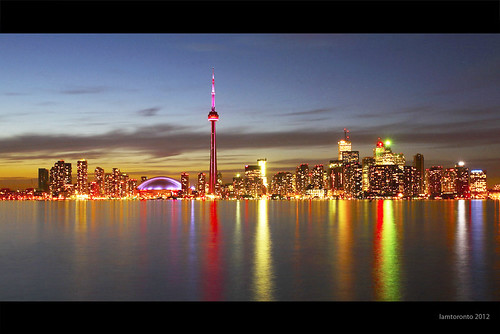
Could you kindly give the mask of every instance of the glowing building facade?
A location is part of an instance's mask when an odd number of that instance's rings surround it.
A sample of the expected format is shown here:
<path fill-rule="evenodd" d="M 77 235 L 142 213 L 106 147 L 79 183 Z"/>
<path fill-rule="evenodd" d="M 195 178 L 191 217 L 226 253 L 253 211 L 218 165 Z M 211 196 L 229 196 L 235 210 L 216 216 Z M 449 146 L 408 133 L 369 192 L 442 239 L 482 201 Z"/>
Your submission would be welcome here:
<path fill-rule="evenodd" d="M 89 193 L 88 180 L 88 164 L 87 160 L 83 159 L 77 161 L 77 179 L 76 190 L 77 194 L 81 195 L 85 195 Z"/>
<path fill-rule="evenodd" d="M 474 169 L 470 171 L 470 194 L 471 198 L 476 199 L 483 199 L 487 198 L 487 180 L 486 171 L 479 169 Z"/>
<path fill-rule="evenodd" d="M 338 160 L 342 160 L 342 153 L 345 152 L 350 152 L 351 150 L 351 143 L 349 139 L 349 135 L 347 134 L 350 132 L 346 129 L 344 129 L 344 139 L 341 139 L 338 143 Z"/>

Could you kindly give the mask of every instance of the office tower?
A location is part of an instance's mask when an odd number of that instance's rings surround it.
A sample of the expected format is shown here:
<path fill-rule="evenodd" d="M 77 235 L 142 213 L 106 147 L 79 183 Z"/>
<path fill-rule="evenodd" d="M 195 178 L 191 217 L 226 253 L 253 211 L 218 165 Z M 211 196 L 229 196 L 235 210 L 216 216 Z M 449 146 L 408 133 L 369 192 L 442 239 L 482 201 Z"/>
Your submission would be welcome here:
<path fill-rule="evenodd" d="M 261 173 L 262 180 L 264 187 L 268 188 L 268 182 L 266 173 L 267 165 L 267 159 L 265 158 L 261 159 L 258 159 L 257 162 L 261 169 L 260 171 Z"/>
<path fill-rule="evenodd" d="M 314 189 L 323 189 L 324 183 L 323 179 L 324 175 L 324 169 L 322 164 L 318 164 L 320 165 L 316 165 L 312 171 L 311 179 L 311 183 Z"/>
<path fill-rule="evenodd" d="M 272 195 L 279 195 L 283 197 L 290 196 L 294 195 L 293 178 L 292 173 L 288 172 L 277 172 L 273 177 L 271 184 Z"/>
<path fill-rule="evenodd" d="M 329 189 L 333 191 L 334 192 L 343 190 L 343 167 L 342 160 L 331 160 L 330 159 L 328 171 L 329 169 Z"/>
<path fill-rule="evenodd" d="M 189 186 L 189 174 L 184 172 L 185 173 L 181 173 L 181 189 L 184 195 L 186 195 L 188 194 Z"/>
<path fill-rule="evenodd" d="M 105 173 L 104 176 L 104 185 L 103 194 L 107 196 L 107 197 L 111 197 L 114 192 L 113 175 L 112 173 Z"/>
<path fill-rule="evenodd" d="M 424 186 L 425 172 L 424 161 L 424 157 L 422 154 L 418 153 L 414 156 L 413 165 L 416 169 L 419 179 L 419 193 L 424 195 L 425 191 Z"/>
<path fill-rule="evenodd" d="M 217 178 L 215 186 L 215 193 L 217 196 L 221 196 L 222 194 L 222 175 L 219 171 L 217 174 Z"/>
<path fill-rule="evenodd" d="M 457 197 L 462 198 L 470 198 L 469 179 L 469 171 L 467 167 L 465 167 L 465 163 L 463 161 L 459 161 L 455 166 L 457 176 L 456 181 L 456 191 Z"/>
<path fill-rule="evenodd" d="M 205 195 L 206 181 L 206 177 L 205 173 L 200 173 L 198 174 L 197 185 L 198 196 L 203 196 Z"/>
<path fill-rule="evenodd" d="M 44 168 L 39 168 L 38 173 L 38 190 L 44 192 L 48 192 L 49 190 L 49 180 L 50 182 L 49 174 L 49 170 L 48 170 Z"/>
<path fill-rule="evenodd" d="M 88 194 L 88 164 L 86 160 L 82 159 L 77 161 L 77 181 L 76 188 L 77 194 L 84 195 L 84 194 Z"/>
<path fill-rule="evenodd" d="M 349 134 L 348 136 L 349 131 L 345 128 L 344 129 L 344 139 L 343 139 L 338 142 L 338 160 L 342 160 L 342 153 L 351 151 L 351 143 L 349 139 Z"/>
<path fill-rule="evenodd" d="M 345 196 L 349 198 L 362 198 L 362 194 L 363 188 L 362 190 L 363 180 L 363 170 L 362 165 L 357 162 L 351 164 L 345 165 L 344 172 L 344 186 Z"/>
<path fill-rule="evenodd" d="M 209 194 L 215 195 L 215 189 L 217 181 L 217 168 L 216 145 L 216 129 L 215 125 L 219 118 L 217 111 L 216 113 L 215 104 L 214 71 L 213 69 L 212 80 L 212 105 L 211 110 L 208 115 L 208 119 L 211 124 L 211 134 L 210 157 L 209 185 Z"/>
<path fill-rule="evenodd" d="M 381 196 L 396 196 L 400 191 L 400 185 L 402 177 L 403 171 L 396 165 L 378 165 L 376 164 L 369 167 L 369 192 Z"/>
<path fill-rule="evenodd" d="M 430 196 L 433 197 L 437 197 L 441 196 L 442 192 L 441 191 L 441 187 L 443 174 L 443 170 L 442 166 L 432 166 L 428 171 L 428 191 Z"/>
<path fill-rule="evenodd" d="M 420 190 L 420 174 L 415 166 L 403 166 L 403 189 L 402 194 L 406 197 L 418 197 Z"/>
<path fill-rule="evenodd" d="M 71 163 L 65 163 L 63 159 L 54 164 L 50 171 L 49 180 L 49 185 L 50 183 L 49 190 L 53 196 L 65 195 L 69 195 L 68 191 L 68 187 L 64 186 L 72 184 L 72 179 L 71 175 L 72 171 Z"/>
<path fill-rule="evenodd" d="M 234 177 L 233 178 L 233 190 L 234 196 L 238 198 L 239 197 L 245 195 L 244 179 L 242 178 L 240 174 L 238 174 Z"/>
<path fill-rule="evenodd" d="M 470 170 L 470 194 L 471 198 L 476 199 L 483 199 L 487 198 L 487 180 L 486 171 L 478 169 Z"/>
<path fill-rule="evenodd" d="M 255 198 L 260 197 L 263 193 L 263 181 L 261 175 L 261 167 L 258 165 L 246 165 L 245 168 L 244 184 L 245 190 L 245 194 L 251 196 Z"/>
<path fill-rule="evenodd" d="M 452 195 L 456 194 L 457 175 L 456 170 L 455 168 L 448 168 L 444 170 L 443 175 L 441 187 L 442 194 L 445 195 Z"/>
<path fill-rule="evenodd" d="M 307 186 L 310 184 L 310 180 L 309 169 L 308 164 L 300 164 L 296 169 L 296 178 L 295 182 L 296 184 L 295 189 L 296 187 L 296 193 L 299 195 L 304 195 L 306 191 Z"/>
<path fill-rule="evenodd" d="M 347 165 L 355 163 L 359 163 L 359 151 L 346 151 L 342 152 L 342 163 L 345 165 Z"/>
<path fill-rule="evenodd" d="M 100 167 L 96 167 L 94 171 L 94 181 L 96 184 L 96 188 L 94 191 L 94 196 L 99 196 L 104 194 L 105 178 L 104 180 L 105 174 L 104 169 Z"/>
<path fill-rule="evenodd" d="M 402 170 L 405 164 L 405 159 L 403 153 L 397 154 L 393 154 L 391 147 L 391 141 L 387 139 L 386 143 L 382 142 L 380 138 L 378 138 L 376 146 L 373 150 L 374 157 L 375 161 L 375 164 L 380 165 L 399 165 Z"/>
<path fill-rule="evenodd" d="M 375 164 L 375 159 L 372 157 L 366 157 L 362 159 L 362 188 L 364 192 L 368 192 L 369 190 L 369 167 Z"/>
<path fill-rule="evenodd" d="M 138 186 L 138 182 L 137 179 L 129 178 L 128 181 L 128 193 L 129 195 L 133 195 L 134 191 L 137 187 Z"/>

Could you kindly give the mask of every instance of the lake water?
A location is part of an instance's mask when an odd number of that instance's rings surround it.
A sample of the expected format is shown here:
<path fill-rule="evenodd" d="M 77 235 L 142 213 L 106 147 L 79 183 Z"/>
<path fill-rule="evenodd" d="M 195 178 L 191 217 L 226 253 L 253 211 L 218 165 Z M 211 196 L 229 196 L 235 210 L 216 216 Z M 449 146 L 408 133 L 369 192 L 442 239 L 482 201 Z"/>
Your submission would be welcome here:
<path fill-rule="evenodd" d="M 345 200 L 279 201 L 260 200 L 226 201 L 112 201 L 0 201 L 0 301 L 380 301 L 500 301 L 500 201 L 466 201 L 349 201 Z"/>

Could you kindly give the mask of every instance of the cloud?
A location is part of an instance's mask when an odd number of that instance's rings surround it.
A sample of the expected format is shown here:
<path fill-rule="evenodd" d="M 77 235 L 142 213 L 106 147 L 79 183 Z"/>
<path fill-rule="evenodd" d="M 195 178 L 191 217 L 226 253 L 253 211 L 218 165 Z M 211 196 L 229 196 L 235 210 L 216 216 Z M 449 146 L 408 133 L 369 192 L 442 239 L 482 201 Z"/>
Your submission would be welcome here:
<path fill-rule="evenodd" d="M 317 108 L 319 109 L 305 110 L 307 111 L 292 112 L 278 115 L 281 116 L 287 116 L 285 115 L 292 116 L 305 116 L 321 114 L 328 113 L 333 111 L 338 108 Z"/>
<path fill-rule="evenodd" d="M 144 109 L 137 111 L 137 115 L 138 114 L 142 116 L 148 117 L 155 116 L 161 108 L 157 107 L 154 107 L 150 108 Z"/>
<path fill-rule="evenodd" d="M 73 95 L 90 94 L 94 94 L 101 93 L 105 92 L 109 90 L 109 88 L 102 86 L 95 86 L 91 87 L 85 87 L 69 89 L 59 91 L 63 94 Z"/>

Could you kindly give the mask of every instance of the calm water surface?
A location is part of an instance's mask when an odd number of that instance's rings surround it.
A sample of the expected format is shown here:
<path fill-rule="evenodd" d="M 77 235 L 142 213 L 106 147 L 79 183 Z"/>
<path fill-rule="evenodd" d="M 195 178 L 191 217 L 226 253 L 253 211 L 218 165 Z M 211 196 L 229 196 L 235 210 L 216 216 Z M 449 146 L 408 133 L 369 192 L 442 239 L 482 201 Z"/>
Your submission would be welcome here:
<path fill-rule="evenodd" d="M 500 203 L 496 201 L 342 201 L 256 201 L 62 201 L 58 202 L 0 201 L 0 300 L 87 301 L 246 301 L 263 300 L 292 301 L 400 301 L 500 301 Z"/>

